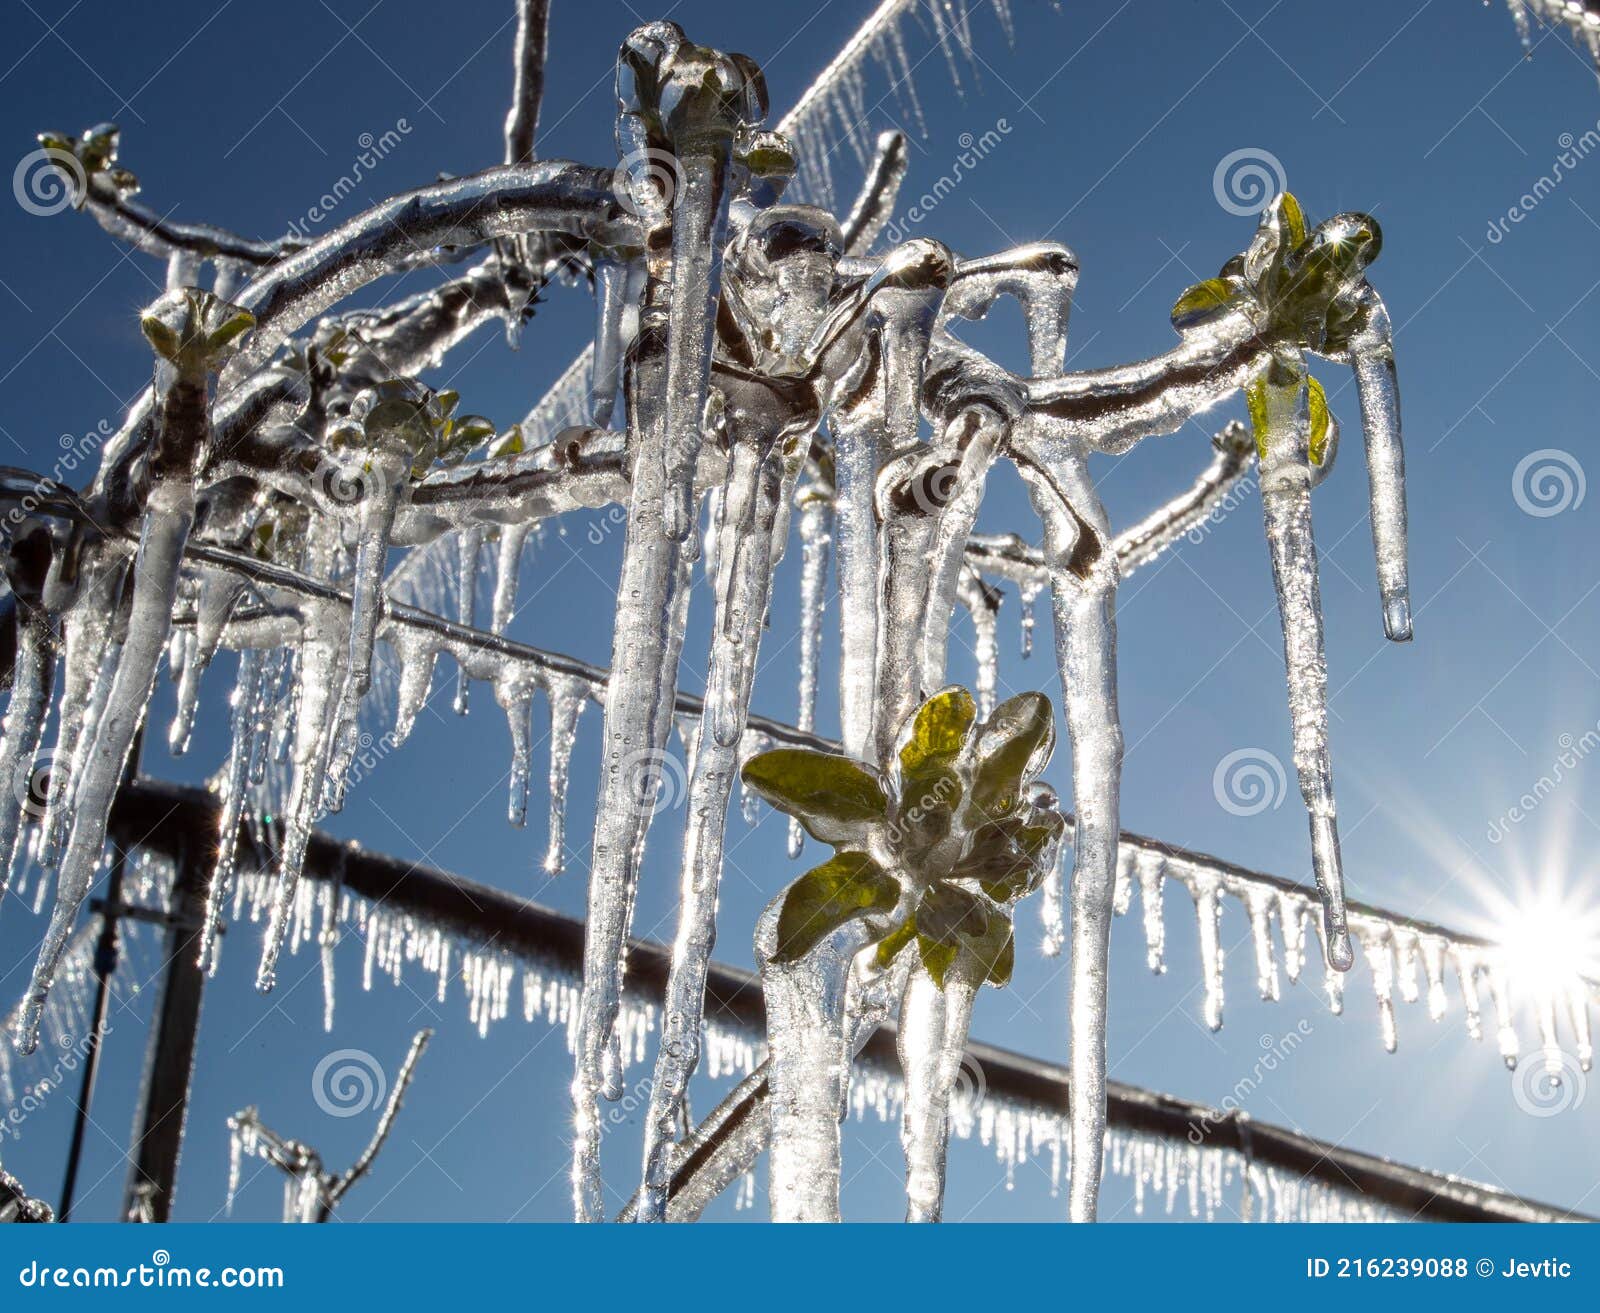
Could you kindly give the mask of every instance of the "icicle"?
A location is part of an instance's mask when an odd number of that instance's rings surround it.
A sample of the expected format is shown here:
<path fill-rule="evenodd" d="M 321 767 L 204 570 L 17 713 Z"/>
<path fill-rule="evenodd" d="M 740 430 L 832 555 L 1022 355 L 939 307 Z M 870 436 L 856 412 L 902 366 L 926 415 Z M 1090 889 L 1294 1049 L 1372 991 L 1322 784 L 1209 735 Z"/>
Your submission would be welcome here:
<path fill-rule="evenodd" d="M 1152 973 L 1161 974 L 1167 969 L 1164 961 L 1165 933 L 1163 901 L 1166 862 L 1160 853 L 1140 848 L 1137 852 L 1136 865 L 1142 909 L 1142 923 L 1147 949 L 1147 963 Z"/>
<path fill-rule="evenodd" d="M 253 648 L 240 653 L 238 678 L 231 699 L 231 749 L 223 774 L 220 795 L 220 816 L 215 863 L 209 881 L 199 954 L 199 969 L 214 974 L 219 961 L 219 942 L 224 908 L 234 883 L 238 837 L 248 786 L 248 773 L 254 751 L 262 690 L 262 655 Z"/>
<path fill-rule="evenodd" d="M 1263 1000 L 1278 1001 L 1280 994 L 1278 967 L 1271 931 L 1272 916 L 1276 899 L 1273 891 L 1251 887 L 1246 894 L 1246 902 L 1250 923 L 1257 975 L 1258 992 Z"/>
<path fill-rule="evenodd" d="M 1220 918 L 1219 883 L 1217 877 L 1207 872 L 1196 871 L 1191 888 L 1195 903 L 1199 934 L 1200 957 L 1204 991 L 1203 1014 L 1207 1027 L 1214 1031 L 1221 1029 L 1223 1017 L 1224 986 L 1223 981 L 1223 951 L 1220 941 Z"/>
<path fill-rule="evenodd" d="M 824 487 L 807 487 L 799 495 L 798 533 L 802 547 L 799 607 L 799 697 L 796 723 L 801 730 L 809 732 L 814 729 L 818 686 L 822 625 L 833 528 L 833 507 L 831 490 Z M 788 827 L 787 851 L 791 859 L 798 858 L 803 847 L 804 837 L 799 821 L 791 818 Z"/>
<path fill-rule="evenodd" d="M 643 261 L 618 259 L 608 251 L 594 261 L 596 317 L 591 390 L 590 413 L 592 425 L 601 428 L 609 427 L 620 385 L 627 342 L 637 328 L 637 304 L 645 283 Z"/>
<path fill-rule="evenodd" d="M 1278 895 L 1278 919 L 1284 946 L 1284 961 L 1285 973 L 1292 984 L 1298 982 L 1305 959 L 1305 919 L 1309 909 L 1299 897 L 1286 891 L 1280 891 Z"/>
<path fill-rule="evenodd" d="M 518 828 L 525 826 L 531 764 L 531 736 L 530 721 L 533 690 L 527 682 L 513 674 L 495 681 L 494 690 L 496 700 L 505 712 L 512 745 L 511 762 L 508 780 L 508 821 Z"/>
<path fill-rule="evenodd" d="M 69 838 L 58 873 L 56 903 L 38 955 L 19 1026 L 18 1047 L 26 1054 L 35 1050 L 45 999 L 78 913 L 100 861 L 112 800 L 152 692 L 169 627 L 182 565 L 182 553 L 194 516 L 194 493 L 188 482 L 163 478 L 149 492 L 135 567 L 127 636 L 119 653 L 107 701 L 93 729 L 93 747 L 84 758 Z"/>
<path fill-rule="evenodd" d="M 914 970 L 902 1003 L 897 1043 L 905 1086 L 901 1139 L 906 1162 L 907 1222 L 936 1222 L 941 1219 L 952 1096 L 960 1074 L 978 980 L 974 978 L 973 963 L 964 956 L 948 974 L 942 990 L 924 970 Z"/>
<path fill-rule="evenodd" d="M 325 1033 L 331 1034 L 334 1028 L 336 995 L 335 952 L 339 939 L 339 910 L 340 890 L 337 884 L 327 884 L 318 890 L 321 915 L 321 926 L 318 939 L 323 998 L 323 1023 Z"/>
<path fill-rule="evenodd" d="M 201 681 L 215 654 L 225 625 L 242 588 L 238 581 L 214 571 L 207 571 L 201 576 L 196 603 L 195 628 L 187 634 L 186 652 L 178 685 L 177 708 L 169 735 L 169 746 L 175 756 L 187 751 L 198 706 Z"/>
<path fill-rule="evenodd" d="M 1589 985 L 1581 979 L 1575 979 L 1568 982 L 1566 988 L 1566 1000 L 1569 1024 L 1573 1035 L 1575 1054 L 1581 1070 L 1586 1073 L 1592 1069 L 1594 1052 L 1589 1014 Z"/>
<path fill-rule="evenodd" d="M 671 1150 L 690 1079 L 698 1063 L 706 981 L 714 942 L 727 812 L 748 715 L 764 614 L 770 593 L 780 512 L 788 503 L 799 462 L 772 452 L 782 428 L 746 434 L 735 428 L 717 529 L 715 610 L 708 663 L 706 704 L 694 753 L 680 875 L 679 916 L 663 1010 L 664 1028 L 646 1119 L 643 1184 L 638 1212 L 639 1220 L 664 1220 L 673 1164 Z"/>
<path fill-rule="evenodd" d="M 1419 937 L 1419 944 L 1427 987 L 1427 1004 L 1430 1020 L 1439 1021 L 1449 1007 L 1444 981 L 1444 956 L 1448 946 L 1445 940 L 1433 935 L 1424 934 Z"/>
<path fill-rule="evenodd" d="M 578 722 L 589 700 L 589 686 L 581 680 L 552 675 L 546 677 L 550 703 L 550 755 L 548 781 L 549 816 L 547 846 L 541 867 L 549 876 L 559 876 L 563 870 L 565 850 L 565 808 L 571 758 L 576 740 Z"/>
<path fill-rule="evenodd" d="M 17 603 L 17 649 L 13 669 L 11 699 L 5 716 L 0 751 L 0 904 L 3 900 L 20 852 L 24 811 L 36 811 L 43 799 L 34 768 L 52 693 L 55 663 L 47 615 L 19 599 Z"/>
<path fill-rule="evenodd" d="M 1393 1000 L 1394 962 L 1390 935 L 1387 931 L 1375 930 L 1362 933 L 1364 951 L 1372 977 L 1372 986 L 1379 1014 L 1382 1041 L 1385 1052 L 1394 1053 L 1397 1047 L 1397 1031 Z"/>
<path fill-rule="evenodd" d="M 581 1218 L 599 1220 L 604 1214 L 599 1175 L 599 1120 L 592 1103 L 600 1092 L 619 1098 L 623 1092 L 615 1026 L 621 1005 L 621 974 L 634 894 L 670 730 L 688 592 L 688 564 L 660 518 L 669 494 L 664 480 L 661 394 L 665 384 L 667 324 L 659 306 L 646 308 L 629 372 L 629 424 L 632 479 L 602 733 L 602 769 L 593 837 L 585 937 L 585 984 L 575 1038 L 573 1181 L 575 1212 Z"/>
<path fill-rule="evenodd" d="M 1414 931 L 1395 925 L 1391 931 L 1396 960 L 1395 978 L 1400 998 L 1407 1003 L 1416 1003 L 1420 996 L 1417 974 L 1418 937 Z"/>
<path fill-rule="evenodd" d="M 1469 1036 L 1476 1041 L 1482 1038 L 1479 994 L 1476 977 L 1478 964 L 1474 954 L 1458 945 L 1452 948 L 1451 955 L 1454 960 L 1463 1001 L 1465 1020 Z"/>
<path fill-rule="evenodd" d="M 998 677 L 998 653 L 997 626 L 1001 595 L 999 590 L 987 585 L 973 572 L 963 569 L 958 586 L 958 597 L 966 608 L 974 628 L 974 657 L 977 669 L 975 694 L 979 719 L 987 719 L 996 704 Z"/>
<path fill-rule="evenodd" d="M 496 579 L 491 608 L 491 631 L 497 634 L 504 633 L 514 615 L 520 568 L 525 544 L 532 527 L 528 523 L 502 525 L 498 542 Z"/>
<path fill-rule="evenodd" d="M 353 573 L 344 679 L 334 717 L 334 745 L 328 759 L 326 785 L 327 805 L 331 811 L 341 810 L 352 762 L 359 745 L 359 708 L 371 685 L 375 640 L 383 609 L 383 578 L 401 486 L 408 468 L 404 455 L 382 447 L 368 452 L 365 463 L 342 484 L 357 497 L 357 546 Z"/>
<path fill-rule="evenodd" d="M 1056 861 L 1051 864 L 1040 890 L 1041 951 L 1048 957 L 1059 957 L 1065 942 L 1064 903 L 1065 865 L 1072 860 L 1070 844 L 1064 842 Z"/>
<path fill-rule="evenodd" d="M 1346 971 L 1353 961 L 1348 931 L 1327 734 L 1326 667 L 1316 550 L 1312 535 L 1309 455 L 1310 429 L 1308 385 L 1303 363 L 1293 370 L 1277 362 L 1269 369 L 1289 373 L 1286 382 L 1273 375 L 1253 383 L 1248 394 L 1261 453 L 1260 474 L 1263 506 L 1284 638 L 1295 765 L 1310 818 L 1315 879 L 1323 904 L 1326 950 L 1333 968 Z"/>
<path fill-rule="evenodd" d="M 1519 1041 L 1513 1024 L 1509 994 L 1503 969 L 1497 962 L 1486 965 L 1485 974 L 1496 1017 L 1497 1041 L 1500 1054 L 1508 1069 L 1515 1069 L 1519 1055 Z"/>
<path fill-rule="evenodd" d="M 1520 42 L 1527 57 L 1532 57 L 1532 32 L 1527 0 L 1506 0 L 1515 25 Z"/>
<path fill-rule="evenodd" d="M 196 254 L 183 248 L 175 247 L 169 252 L 166 276 L 166 288 L 168 292 L 177 291 L 187 287 L 197 286 L 200 280 L 201 258 Z"/>
<path fill-rule="evenodd" d="M 307 845 L 322 802 L 328 760 L 335 730 L 332 688 L 337 660 L 335 646 L 322 634 L 336 627 L 335 616 L 308 617 L 307 636 L 299 646 L 300 667 L 297 682 L 300 699 L 293 744 L 293 779 L 285 811 L 285 827 L 278 876 L 257 974 L 257 988 L 265 992 L 274 988 L 277 962 L 294 904 Z"/>
<path fill-rule="evenodd" d="M 195 644 L 193 631 L 176 629 L 170 635 L 167 661 L 169 673 L 176 686 L 174 715 L 168 730 L 168 750 L 175 756 L 182 756 L 187 751 L 199 694 L 199 672 L 195 658 Z"/>
<path fill-rule="evenodd" d="M 1412 634 L 1407 556 L 1407 518 L 1404 465 L 1397 381 L 1389 316 L 1380 298 L 1369 289 L 1362 295 L 1367 317 L 1351 341 L 1351 355 L 1361 410 L 1369 480 L 1370 516 L 1386 636 L 1393 641 L 1410 641 Z"/>
<path fill-rule="evenodd" d="M 426 640 L 407 629 L 400 629 L 391 637 L 399 664 L 398 691 L 394 738 L 397 747 L 405 742 L 414 727 L 416 717 L 429 695 L 438 650 Z"/>
<path fill-rule="evenodd" d="M 1131 907 L 1137 879 L 1138 850 L 1132 845 L 1119 845 L 1113 903 L 1113 914 L 1117 916 L 1125 915 Z"/>
<path fill-rule="evenodd" d="M 122 562 L 103 559 L 96 552 L 86 564 L 87 580 L 64 618 L 63 686 L 55 747 L 50 756 L 50 770 L 45 812 L 37 831 L 34 857 L 42 865 L 54 865 L 70 828 L 77 782 L 101 715 L 115 667 L 112 629 L 124 578 Z"/>
<path fill-rule="evenodd" d="M 840 588 L 840 640 L 839 713 L 844 754 L 863 761 L 872 755 L 871 732 L 876 708 L 875 657 L 877 643 L 878 531 L 874 508 L 875 481 L 883 447 L 882 418 L 863 406 L 855 413 L 836 413 L 831 417 L 837 482 L 835 530 Z"/>
<path fill-rule="evenodd" d="M 773 963 L 770 953 L 775 942 L 781 897 L 769 905 L 758 924 L 756 941 L 766 1005 L 771 1066 L 768 1078 L 770 1115 L 769 1196 L 772 1221 L 839 1221 L 840 1119 L 848 1086 L 852 1046 L 848 1043 L 846 1011 L 847 987 L 853 961 L 871 935 L 860 922 L 848 923 L 795 963 Z"/>
<path fill-rule="evenodd" d="M 1028 583 L 1019 586 L 1020 654 L 1024 660 L 1032 656 L 1036 620 L 1035 615 L 1035 600 L 1040 590 L 1039 584 Z"/>
<path fill-rule="evenodd" d="M 485 531 L 481 525 L 473 525 L 460 531 L 457 542 L 457 568 L 456 621 L 464 627 L 474 627 L 476 623 L 476 609 L 478 564 Z M 457 686 L 453 704 L 456 714 L 464 716 L 468 712 L 470 679 L 466 666 L 462 664 L 458 672 Z"/>

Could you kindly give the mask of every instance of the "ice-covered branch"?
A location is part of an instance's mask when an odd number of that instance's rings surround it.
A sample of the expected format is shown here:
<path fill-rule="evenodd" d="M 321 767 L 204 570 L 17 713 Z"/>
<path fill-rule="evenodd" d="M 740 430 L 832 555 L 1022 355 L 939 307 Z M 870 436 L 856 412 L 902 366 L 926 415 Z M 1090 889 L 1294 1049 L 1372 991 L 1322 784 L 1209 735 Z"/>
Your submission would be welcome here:
<path fill-rule="evenodd" d="M 517 0 L 518 23 L 513 56 L 514 74 L 512 104 L 505 123 L 505 163 L 509 165 L 530 164 L 534 158 L 539 114 L 543 96 L 550 6 L 549 0 Z"/>
<path fill-rule="evenodd" d="M 638 245 L 637 222 L 615 197 L 613 171 L 554 160 L 527 166 L 502 167 L 402 193 L 358 215 L 309 246 L 263 272 L 240 294 L 240 304 L 256 316 L 258 328 L 248 348 L 240 352 L 222 376 L 222 390 L 230 389 L 273 354 L 289 335 L 345 296 L 399 267 L 418 250 L 444 245 L 469 246 L 521 233 L 549 230 L 606 241 L 629 240 Z"/>

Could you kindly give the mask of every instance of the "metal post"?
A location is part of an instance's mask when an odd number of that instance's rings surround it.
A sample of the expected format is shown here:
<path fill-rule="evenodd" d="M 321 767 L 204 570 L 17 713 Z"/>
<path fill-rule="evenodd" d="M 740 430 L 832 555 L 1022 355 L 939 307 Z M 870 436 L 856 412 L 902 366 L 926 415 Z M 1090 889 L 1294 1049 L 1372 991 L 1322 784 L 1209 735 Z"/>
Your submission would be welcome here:
<path fill-rule="evenodd" d="M 170 1218 L 187 1111 L 205 980 L 198 959 L 205 910 L 207 871 L 192 855 L 201 845 L 188 843 L 176 854 L 177 870 L 172 896 L 172 912 L 165 943 L 166 962 L 163 982 L 147 1053 L 145 1073 L 131 1150 L 132 1166 L 125 1198 L 123 1219 L 164 1222 Z"/>
<path fill-rule="evenodd" d="M 125 852 L 119 843 L 115 848 L 102 923 L 93 958 L 96 992 L 90 1032 L 86 1038 L 85 1064 L 75 1108 L 75 1118 L 62 1188 L 58 1220 L 64 1223 L 71 1219 L 82 1151 L 97 1079 L 109 1009 L 111 980 L 119 964 L 118 910 L 120 906 L 125 866 Z"/>

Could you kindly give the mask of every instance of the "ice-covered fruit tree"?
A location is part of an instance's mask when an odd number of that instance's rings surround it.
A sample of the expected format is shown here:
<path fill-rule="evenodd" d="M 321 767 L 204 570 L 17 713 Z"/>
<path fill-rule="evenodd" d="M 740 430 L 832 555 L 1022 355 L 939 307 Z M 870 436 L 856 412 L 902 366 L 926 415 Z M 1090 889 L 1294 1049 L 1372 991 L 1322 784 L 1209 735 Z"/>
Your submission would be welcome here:
<path fill-rule="evenodd" d="M 510 727 L 510 821 L 527 818 L 534 698 L 550 701 L 549 841 L 533 861 L 559 871 L 573 743 L 590 702 L 602 713 L 580 994 L 571 1012 L 573 1197 L 578 1218 L 603 1218 L 600 1102 L 623 1096 L 626 954 L 672 734 L 685 740 L 685 802 L 674 937 L 631 1217 L 666 1219 L 680 1190 L 707 1198 L 770 1146 L 772 1215 L 813 1220 L 839 1216 L 840 1122 L 856 1053 L 880 1024 L 897 1018 L 909 1217 L 940 1217 L 950 1101 L 978 988 L 1008 982 L 1018 950 L 1013 908 L 1040 887 L 1069 954 L 1069 1217 L 1094 1219 L 1106 1139 L 1106 989 L 1111 919 L 1141 893 L 1150 965 L 1162 969 L 1162 880 L 1187 884 L 1199 919 L 1208 1023 L 1222 1024 L 1217 902 L 1224 892 L 1247 904 L 1262 995 L 1278 991 L 1277 926 L 1292 979 L 1315 930 L 1332 1000 L 1361 946 L 1392 1033 L 1392 986 L 1415 993 L 1419 961 L 1436 1017 L 1454 964 L 1474 1033 L 1487 980 L 1503 1055 L 1516 1057 L 1505 966 L 1488 947 L 1345 903 L 1328 735 L 1327 676 L 1311 493 L 1334 466 L 1341 430 L 1312 366 L 1352 370 L 1364 442 L 1381 622 L 1389 640 L 1411 639 L 1404 470 L 1391 322 L 1370 276 L 1382 239 L 1371 216 L 1347 212 L 1314 224 L 1288 192 L 1273 197 L 1241 252 L 1176 299 L 1168 350 L 1115 368 L 1068 369 L 1065 348 L 1079 260 L 1057 241 L 972 254 L 928 236 L 884 242 L 908 156 L 900 133 L 865 140 L 846 112 L 867 52 L 896 61 L 897 2 L 886 0 L 796 109 L 769 127 L 767 84 L 753 60 L 691 42 L 673 22 L 648 22 L 626 37 L 616 62 L 615 156 L 592 164 L 535 158 L 546 5 L 523 3 L 503 164 L 398 194 L 317 237 L 257 241 L 143 206 L 114 126 L 39 138 L 76 205 L 116 238 L 167 262 L 167 289 L 129 328 L 153 348 L 152 377 L 82 490 L 18 470 L 0 472 L 15 658 L 0 750 L 0 859 L 53 871 L 56 898 L 16 1031 L 29 1052 L 107 849 L 108 816 L 136 754 L 164 657 L 178 689 L 171 748 L 187 747 L 204 676 L 220 651 L 237 653 L 228 756 L 213 780 L 220 822 L 198 952 L 208 969 L 241 872 L 241 832 L 269 854 L 256 983 L 271 990 L 281 953 L 318 934 L 305 871 L 317 824 L 361 777 L 362 719 L 380 714 L 376 654 L 393 658 L 396 745 L 410 732 L 443 655 L 455 666 L 457 711 L 485 684 Z M 1202 866 L 1121 832 L 1115 607 L 1120 583 L 1205 517 L 1256 461 L 1282 628 L 1294 761 L 1307 810 L 1316 891 Z M 525 545 L 546 521 L 608 507 L 624 529 L 608 670 L 509 639 Z M 593 339 L 522 420 L 500 428 L 420 378 L 485 323 L 502 322 L 514 345 L 542 294 L 561 285 L 593 288 Z M 687 1113 L 717 935 L 756 948 L 769 1029 L 740 1123 L 711 1149 Z M 738 785 L 791 817 L 791 858 L 810 836 L 833 854 L 786 885 L 753 926 L 718 924 L 726 826 Z M 1221 427 L 1195 484 L 1115 533 L 1088 467 L 1237 399 L 1250 420 Z M 793 727 L 750 713 L 778 565 L 793 539 L 800 553 L 799 692 Z M 996 699 L 995 616 L 1000 585 L 1016 587 L 1030 637 L 1035 598 L 1048 597 L 1060 694 Z M 248 1147 L 291 1173 L 306 1213 L 326 1214 L 332 1180 L 310 1153 L 243 1116 Z M 1009 465 L 1021 476 L 1037 526 L 998 536 L 975 532 L 990 474 Z M 1028 358 L 1008 367 L 959 335 L 1005 299 L 1022 309 Z M 824 129 L 848 120 L 867 174 L 851 204 L 837 204 Z M 979 658 L 973 692 L 951 684 L 946 664 L 956 609 L 970 614 Z M 1562 1015 L 1589 1062 L 1587 983 L 1539 1012 L 1547 1052 Z M 433 290 L 369 309 L 343 303 L 391 274 L 435 272 Z M 838 575 L 838 682 L 823 705 L 819 653 L 830 570 Z M 1060 715 L 1071 750 L 1070 798 L 1040 783 Z M 470 985 L 476 1017 L 504 1007 L 504 985 L 477 971 Z M 685 647 L 705 679 L 703 698 L 678 687 Z M 687 625 L 693 590 L 708 594 L 709 631 Z M 445 979 L 449 953 L 418 950 Z"/>

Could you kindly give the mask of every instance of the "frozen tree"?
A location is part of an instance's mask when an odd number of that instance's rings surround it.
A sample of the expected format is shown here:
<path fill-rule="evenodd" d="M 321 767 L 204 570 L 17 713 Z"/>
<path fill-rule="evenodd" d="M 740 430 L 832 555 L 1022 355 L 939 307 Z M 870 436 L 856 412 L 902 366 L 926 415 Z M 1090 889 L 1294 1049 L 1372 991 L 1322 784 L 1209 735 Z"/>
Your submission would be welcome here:
<path fill-rule="evenodd" d="M 726 819 L 737 783 L 791 815 L 791 854 L 807 833 L 837 851 L 786 889 L 752 928 L 768 1009 L 767 1059 L 727 1106 L 759 1110 L 710 1171 L 722 1188 L 770 1141 L 774 1217 L 837 1217 L 841 1114 L 851 1098 L 852 1056 L 879 1022 L 898 1016 L 909 1218 L 938 1219 L 954 1087 L 976 989 L 1011 977 L 1016 903 L 1040 890 L 1052 947 L 1070 954 L 1070 1217 L 1093 1220 L 1105 1153 L 1107 973 L 1111 921 L 1140 892 L 1150 966 L 1163 969 L 1163 885 L 1176 878 L 1193 894 L 1205 965 L 1207 1022 L 1222 1024 L 1221 900 L 1247 908 L 1263 995 L 1278 993 L 1277 921 L 1287 975 L 1299 977 L 1313 924 L 1333 998 L 1356 953 L 1402 956 L 1401 991 L 1423 963 L 1431 1010 L 1453 963 L 1475 1028 L 1480 977 L 1508 1028 L 1505 966 L 1486 950 L 1347 908 L 1340 864 L 1312 492 L 1331 467 L 1341 432 L 1311 365 L 1349 366 L 1357 382 L 1384 633 L 1410 640 L 1404 473 L 1391 323 L 1368 273 L 1382 240 L 1370 216 L 1344 213 L 1313 226 L 1288 192 L 1271 199 L 1245 249 L 1176 300 L 1174 346 L 1146 360 L 1094 371 L 1065 368 L 1077 257 L 1058 242 L 963 254 L 935 239 L 880 240 L 908 163 L 903 136 L 868 137 L 855 108 L 866 57 L 904 69 L 903 0 L 884 0 L 794 110 L 769 128 L 766 82 L 751 59 L 694 43 L 672 22 L 645 23 L 625 39 L 616 62 L 616 159 L 587 164 L 537 158 L 547 5 L 521 4 L 503 165 L 399 194 L 312 241 L 257 242 L 144 207 L 111 125 L 41 138 L 76 202 L 113 236 L 167 262 L 169 288 L 140 318 L 155 370 L 86 490 L 8 470 L 0 495 L 32 510 L 10 520 L 4 559 L 17 641 L 0 758 L 0 855 L 55 871 L 55 908 L 15 1030 L 23 1053 L 35 1047 L 105 846 L 109 808 L 138 740 L 164 653 L 179 688 L 173 747 L 187 743 L 202 679 L 219 649 L 238 651 L 228 758 L 216 779 L 222 820 L 200 951 L 211 968 L 228 902 L 265 911 L 257 984 L 272 989 L 280 953 L 314 937 L 326 955 L 352 902 L 301 881 L 313 829 L 356 779 L 380 643 L 398 665 L 395 741 L 406 738 L 444 654 L 458 667 L 457 710 L 483 682 L 506 717 L 513 751 L 508 817 L 523 823 L 533 771 L 528 715 L 536 696 L 551 706 L 546 871 L 561 869 L 571 750 L 588 702 L 599 703 L 601 751 L 581 989 L 560 998 L 573 1032 L 574 1208 L 581 1219 L 602 1218 L 599 1100 L 616 1099 L 640 1025 L 624 998 L 626 944 L 672 732 L 688 746 L 688 821 L 678 860 L 678 914 L 633 1217 L 672 1217 L 672 1180 L 706 1130 L 687 1126 L 686 1090 L 702 1058 Z M 1119 585 L 1207 515 L 1256 460 L 1281 619 L 1295 764 L 1309 817 L 1316 894 L 1252 883 L 1122 836 L 1115 607 Z M 626 527 L 609 672 L 505 640 L 526 544 L 561 514 L 620 505 Z M 490 320 L 516 337 L 545 286 L 588 278 L 595 292 L 594 340 L 517 424 L 494 426 L 417 377 Z M 1088 473 L 1090 455 L 1118 456 L 1242 394 L 1251 425 L 1223 427 L 1196 484 L 1117 534 Z M 1054 746 L 1056 708 L 1040 693 L 995 704 L 996 616 L 1004 586 L 1017 590 L 1029 644 L 1036 600 L 1047 594 L 1072 763 L 1070 815 L 1036 778 Z M 512 964 L 368 908 L 369 977 L 417 959 L 444 982 L 460 967 L 479 1029 L 508 1010 Z M 749 712 L 776 569 L 793 536 L 800 540 L 802 630 L 797 725 L 782 745 Z M 325 1215 L 381 1145 L 423 1040 L 419 1037 L 370 1151 L 343 1177 L 241 1112 L 234 1146 L 289 1173 L 293 1216 Z M 1027 484 L 1039 540 L 974 533 L 989 475 L 1009 462 Z M 1028 359 L 1007 368 L 957 335 L 1007 297 L 1023 310 Z M 976 693 L 947 684 L 948 633 L 958 605 L 972 615 L 981 658 Z M 439 275 L 434 290 L 370 310 L 340 304 L 383 276 L 421 267 Z M 828 571 L 838 572 L 840 682 L 825 698 L 817 672 Z M 848 207 L 835 202 L 829 134 L 857 148 L 866 180 Z M 952 61 L 972 42 L 965 5 L 930 7 Z M 704 553 L 710 634 L 685 633 L 693 564 Z M 1587 1056 L 1589 984 L 1576 980 L 1559 1006 Z M 704 642 L 705 698 L 676 686 L 687 642 Z M 270 878 L 242 871 L 241 832 L 270 849 Z M 38 809 L 23 808 L 44 752 L 52 764 Z M 475 602 L 487 561 L 493 599 L 484 629 Z M 842 742 L 816 736 L 831 699 Z"/>

